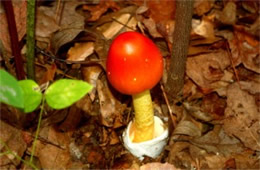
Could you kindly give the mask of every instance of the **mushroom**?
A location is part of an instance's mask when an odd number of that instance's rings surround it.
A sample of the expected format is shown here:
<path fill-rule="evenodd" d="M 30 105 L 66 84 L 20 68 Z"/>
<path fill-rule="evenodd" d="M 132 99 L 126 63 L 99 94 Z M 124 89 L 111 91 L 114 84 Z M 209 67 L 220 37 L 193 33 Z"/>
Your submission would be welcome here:
<path fill-rule="evenodd" d="M 131 31 L 122 33 L 113 40 L 108 53 L 107 64 L 106 62 L 107 76 L 109 81 L 114 88 L 123 94 L 132 95 L 135 115 L 134 120 L 130 129 L 130 137 L 133 142 L 138 143 L 150 140 L 155 137 L 154 132 L 154 114 L 151 96 L 150 91 L 160 80 L 162 76 L 163 72 L 163 59 L 161 54 L 159 50 L 156 46 L 150 39 L 139 33 Z"/>

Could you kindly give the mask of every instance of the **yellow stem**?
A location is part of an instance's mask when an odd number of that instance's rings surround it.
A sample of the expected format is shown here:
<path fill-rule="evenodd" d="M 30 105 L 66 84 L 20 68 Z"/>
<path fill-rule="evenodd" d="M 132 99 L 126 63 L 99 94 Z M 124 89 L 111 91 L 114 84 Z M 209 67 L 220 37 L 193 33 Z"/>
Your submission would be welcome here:
<path fill-rule="evenodd" d="M 142 142 L 150 140 L 154 138 L 154 114 L 151 96 L 149 90 L 147 90 L 143 92 L 132 96 L 133 98 L 133 102 L 135 113 L 135 118 L 133 124 L 133 130 L 132 128 L 134 135 L 133 142 Z"/>

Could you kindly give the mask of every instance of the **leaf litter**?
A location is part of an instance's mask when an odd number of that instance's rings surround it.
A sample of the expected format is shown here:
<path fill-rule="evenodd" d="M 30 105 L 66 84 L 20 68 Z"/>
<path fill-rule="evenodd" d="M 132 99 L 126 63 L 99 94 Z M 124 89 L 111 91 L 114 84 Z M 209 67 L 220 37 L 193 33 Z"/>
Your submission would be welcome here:
<path fill-rule="evenodd" d="M 131 102 L 131 97 L 120 94 L 113 89 L 107 81 L 105 74 L 105 61 L 110 42 L 114 37 L 122 32 L 135 30 L 147 35 L 156 43 L 165 56 L 165 77 L 167 77 L 170 50 L 175 23 L 175 1 L 96 1 L 92 1 L 60 1 L 40 3 L 37 9 L 36 36 L 37 44 L 45 53 L 38 54 L 36 60 L 37 80 L 39 84 L 45 84 L 51 81 L 64 77 L 79 79 L 89 82 L 94 87 L 91 92 L 69 108 L 57 111 L 46 107 L 35 154 L 37 167 L 53 169 L 61 168 L 92 169 L 184 169 L 188 168 L 205 169 L 259 169 L 260 147 L 260 101 L 259 15 L 259 3 L 255 1 L 195 1 L 190 44 L 186 67 L 185 83 L 183 93 L 183 103 L 177 107 L 170 103 L 170 108 L 176 108 L 176 127 L 170 129 L 171 133 L 168 144 L 162 154 L 156 160 L 146 157 L 142 162 L 133 156 L 123 147 L 121 135 L 128 123 L 133 118 Z M 1 138 L 13 152 L 26 159 L 31 154 L 32 148 L 31 143 L 35 129 L 37 116 L 32 114 L 25 117 L 10 107 L 3 105 L 1 109 Z M 19 40 L 24 39 L 26 18 L 18 9 L 26 9 L 22 2 L 13 3 L 16 18 L 20 23 L 19 30 Z M 9 154 L 0 158 L 1 168 L 30 168 Z M 163 108 L 166 104 L 161 91 L 155 88 L 152 93 L 155 104 L 163 112 L 161 116 L 166 115 L 169 111 Z M 10 43 L 7 36 L 6 29 L 0 30 L 1 40 L 6 51 L 10 52 Z M 6 148 L 1 144 L 1 153 L 6 152 Z M 2 19 L 3 29 L 7 26 Z M 55 56 L 57 61 L 49 56 Z M 163 46 L 160 41 L 166 42 Z M 65 63 L 72 60 L 74 63 Z M 1 17 L 6 13 L 2 12 Z"/>

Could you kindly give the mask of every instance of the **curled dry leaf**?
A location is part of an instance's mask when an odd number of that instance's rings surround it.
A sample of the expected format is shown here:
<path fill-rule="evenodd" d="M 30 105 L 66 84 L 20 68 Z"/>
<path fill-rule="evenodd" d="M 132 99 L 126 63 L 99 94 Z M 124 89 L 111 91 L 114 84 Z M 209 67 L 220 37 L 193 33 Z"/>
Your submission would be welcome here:
<path fill-rule="evenodd" d="M 85 3 L 82 1 L 63 1 L 64 5 L 62 10 L 65 11 L 61 13 L 59 20 L 60 25 L 61 29 L 57 32 L 55 33 L 51 39 L 51 42 L 52 48 L 55 54 L 57 53 L 60 47 L 74 39 L 78 34 L 84 30 L 85 20 L 83 16 L 76 12 L 76 8 L 80 5 Z M 56 6 L 55 6 L 51 8 L 50 12 L 52 17 L 55 18 L 56 14 L 55 12 L 56 10 Z"/>
<path fill-rule="evenodd" d="M 114 20 L 104 32 L 103 30 L 103 34 L 105 38 L 110 39 L 111 39 L 117 34 L 124 28 L 124 31 L 131 31 L 136 30 L 137 21 L 136 18 L 131 15 L 132 14 L 124 13 L 126 14 L 121 14 L 118 16 L 114 18 Z M 132 29 L 129 29 L 130 28 Z"/>
<path fill-rule="evenodd" d="M 103 14 L 109 9 L 113 9 L 111 10 L 116 11 L 120 9 L 120 8 L 116 3 L 115 1 L 111 0 L 101 0 L 98 5 L 93 6 L 85 5 L 83 6 L 83 10 L 89 10 L 91 14 L 91 18 L 88 19 L 88 21 L 94 21 L 98 20 L 101 16 Z"/>
<path fill-rule="evenodd" d="M 59 26 L 56 22 L 54 18 L 53 14 L 50 14 L 49 10 L 53 10 L 52 9 L 47 7 L 42 6 L 38 8 L 37 7 L 36 20 L 36 30 L 35 28 L 36 39 L 41 41 L 45 39 L 42 38 L 47 38 L 47 44 L 49 41 L 50 36 L 51 38 L 51 34 L 59 30 L 60 27 Z"/>
<path fill-rule="evenodd" d="M 224 98 L 220 98 L 216 93 L 211 93 L 205 96 L 204 97 L 202 101 L 201 110 L 209 114 L 216 120 L 216 119 L 219 120 L 224 118 L 224 113 L 226 106 L 226 100 Z"/>
<path fill-rule="evenodd" d="M 224 70 L 230 65 L 230 61 L 226 51 L 220 50 L 220 51 L 213 53 L 199 55 L 194 57 L 190 57 L 187 59 L 186 68 L 186 72 L 188 76 L 189 77 L 203 90 L 209 90 L 215 88 L 219 88 L 212 86 L 213 81 L 214 82 L 219 81 L 223 78 L 225 74 Z"/>
<path fill-rule="evenodd" d="M 259 78 L 259 82 L 253 81 L 240 81 L 239 83 L 241 87 L 241 89 L 249 92 L 251 94 L 255 94 L 253 95 L 260 93 L 260 75 Z"/>
<path fill-rule="evenodd" d="M 101 123 L 106 126 L 110 127 L 114 126 L 114 123 L 116 119 L 122 120 L 121 121 L 122 124 L 123 116 L 122 118 L 124 109 L 125 111 L 126 106 L 122 104 L 120 104 L 117 100 L 112 94 L 107 85 L 106 81 L 102 82 L 101 80 L 97 80 L 97 90 L 99 98 L 100 109 L 101 115 Z"/>
<path fill-rule="evenodd" d="M 221 155 L 226 156 L 224 155 L 229 155 L 233 153 L 239 153 L 244 150 L 243 146 L 237 138 L 228 136 L 225 132 L 221 126 L 215 125 L 214 129 L 211 131 L 200 137 L 195 138 L 191 139 L 191 143 L 195 146 L 205 150 L 208 152 L 206 153 L 212 153 Z"/>
<path fill-rule="evenodd" d="M 102 68 L 99 67 L 101 66 L 81 66 L 81 70 L 83 78 L 83 80 L 89 83 L 94 87 L 89 94 L 91 101 L 94 101 L 96 94 L 97 81 L 101 72 L 102 72 Z"/>
<path fill-rule="evenodd" d="M 179 122 L 173 133 L 175 134 L 173 135 L 185 135 L 194 137 L 195 136 L 201 136 L 201 132 L 200 128 L 195 125 L 192 121 L 184 120 L 180 122 Z"/>
<path fill-rule="evenodd" d="M 38 82 L 39 85 L 41 85 L 50 81 L 53 81 L 54 79 L 55 74 L 56 74 L 57 67 L 55 63 L 54 63 L 50 66 L 46 64 L 47 65 L 45 65 L 47 69 L 47 70 L 42 77 Z"/>
<path fill-rule="evenodd" d="M 234 25 L 235 24 L 237 19 L 236 18 L 237 14 L 236 9 L 236 4 L 233 2 L 228 2 L 225 6 L 223 10 L 220 14 L 218 19 L 223 23 L 226 24 L 230 25 Z"/>
<path fill-rule="evenodd" d="M 183 104 L 185 108 L 188 112 L 191 115 L 195 118 L 203 121 L 208 122 L 212 120 L 213 119 L 212 115 L 208 112 L 204 112 L 201 110 L 199 106 L 194 106 L 190 103 L 188 102 L 184 102 Z"/>
<path fill-rule="evenodd" d="M 198 14 L 196 15 L 201 16 L 210 11 L 214 5 L 214 1 L 213 1 L 198 0 L 194 1 L 194 14 Z"/>
<path fill-rule="evenodd" d="M 202 21 L 194 19 L 192 21 L 192 29 L 194 33 L 205 38 L 214 40 L 215 38 L 214 25 L 212 21 L 210 20 L 213 20 L 209 17 L 204 17 L 203 16 Z"/>
<path fill-rule="evenodd" d="M 84 43 L 75 43 L 73 47 L 70 48 L 67 54 L 67 60 L 72 61 L 83 61 L 90 55 L 94 52 L 94 43 L 92 42 L 88 42 Z"/>
<path fill-rule="evenodd" d="M 260 141 L 259 143 L 260 135 L 259 133 L 260 129 L 260 125 L 259 112 L 257 106 L 255 102 L 255 98 L 247 92 L 243 90 L 241 90 L 238 84 L 239 83 L 235 83 L 231 85 L 230 85 L 227 90 L 227 107 L 225 111 L 224 129 L 229 135 L 233 135 L 240 139 L 244 144 L 245 146 L 254 150 L 256 150 L 260 151 Z"/>
<path fill-rule="evenodd" d="M 16 27 L 17 27 L 18 39 L 19 41 L 23 38 L 26 33 L 27 9 L 27 1 L 25 0 L 20 0 L 18 1 L 12 1 L 13 8 L 15 17 Z M 3 5 L 1 3 L 0 22 L 0 38 L 6 51 L 11 52 L 11 48 L 10 39 L 7 21 L 6 16 L 6 14 L 3 9 Z"/>
<path fill-rule="evenodd" d="M 244 32 L 239 31 L 235 31 L 233 38 L 234 39 L 228 40 L 232 55 L 232 59 L 235 66 L 239 65 L 242 62 L 244 66 L 248 69 L 253 71 L 257 73 L 260 73 L 260 57 L 259 53 L 260 49 L 260 42 L 253 37 Z M 239 29 L 239 27 L 235 27 L 238 29 Z"/>

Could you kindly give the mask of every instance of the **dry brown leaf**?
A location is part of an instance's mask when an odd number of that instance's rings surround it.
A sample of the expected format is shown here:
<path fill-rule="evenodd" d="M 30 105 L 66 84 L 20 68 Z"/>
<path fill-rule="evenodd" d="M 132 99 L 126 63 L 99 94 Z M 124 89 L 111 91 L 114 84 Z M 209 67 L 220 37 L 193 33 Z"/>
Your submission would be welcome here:
<path fill-rule="evenodd" d="M 109 136 L 110 139 L 108 140 L 110 141 L 109 144 L 111 145 L 118 144 L 120 141 L 118 136 L 114 130 L 112 130 Z"/>
<path fill-rule="evenodd" d="M 25 0 L 20 0 L 18 1 L 12 1 L 15 18 L 16 26 L 17 28 L 18 38 L 19 42 L 24 36 L 26 32 L 26 27 L 27 9 L 27 1 Z M 2 4 L 1 5 L 0 20 L 0 38 L 6 51 L 11 52 L 10 40 L 8 26 L 6 17 L 6 13 L 4 12 Z"/>
<path fill-rule="evenodd" d="M 71 131 L 75 130 L 78 126 L 81 120 L 82 116 L 81 109 L 75 106 L 77 105 L 74 104 L 68 108 L 68 114 L 65 120 L 59 125 L 58 129 L 63 132 Z"/>
<path fill-rule="evenodd" d="M 39 158 L 42 168 L 47 169 L 66 169 L 68 164 L 71 163 L 70 157 L 70 153 L 66 150 L 63 150 L 55 146 L 48 144 L 39 152 Z"/>
<path fill-rule="evenodd" d="M 83 61 L 90 55 L 94 52 L 94 43 L 92 42 L 88 42 L 84 43 L 75 43 L 73 47 L 70 48 L 67 54 L 67 60 L 72 61 Z"/>
<path fill-rule="evenodd" d="M 201 136 L 201 130 L 191 121 L 183 120 L 185 121 L 182 121 L 178 123 L 176 128 L 174 130 L 174 135 L 186 135 L 194 137 L 195 136 Z"/>
<path fill-rule="evenodd" d="M 42 166 L 42 168 L 51 169 L 58 169 L 56 168 L 62 169 L 66 169 L 67 165 L 71 163 L 70 153 L 69 152 L 68 148 L 70 140 L 71 134 L 71 132 L 63 133 L 59 132 L 53 127 L 48 126 L 41 129 L 40 133 L 40 137 L 41 137 L 47 141 L 48 141 L 48 144 L 45 144 L 42 142 L 37 143 L 36 155 L 37 155 Z"/>
<path fill-rule="evenodd" d="M 170 170 L 181 170 L 177 168 L 172 164 L 167 163 L 153 162 L 154 163 L 149 163 L 145 164 L 140 167 L 140 170 L 158 170 L 156 169 L 160 170 L 163 169 L 167 170 L 165 169 Z"/>
<path fill-rule="evenodd" d="M 239 153 L 244 150 L 243 146 L 237 138 L 228 136 L 220 125 L 215 125 L 213 130 L 200 137 L 194 138 L 191 141 L 191 143 L 195 146 L 207 151 L 207 153 L 212 153 L 225 156 L 225 155 L 229 155 L 233 153 Z M 201 152 L 197 152 L 198 156 L 200 153 Z"/>
<path fill-rule="evenodd" d="M 51 39 L 51 44 L 55 54 L 57 53 L 60 47 L 74 39 L 78 34 L 84 30 L 85 20 L 83 16 L 76 12 L 76 8 L 80 5 L 86 3 L 82 1 L 63 1 L 64 5 L 62 14 L 60 17 L 60 25 L 61 29 L 57 32 L 55 33 Z M 50 11 L 52 17 L 54 18 L 56 15 L 55 10 L 56 12 L 56 6 L 54 6 Z"/>
<path fill-rule="evenodd" d="M 259 76 L 258 82 L 254 81 L 240 81 L 239 83 L 241 87 L 241 89 L 247 91 L 251 94 L 256 94 L 260 93 L 260 78 Z"/>
<path fill-rule="evenodd" d="M 123 32 L 124 31 L 129 31 L 136 30 L 137 21 L 136 18 L 127 13 L 126 14 L 122 14 L 114 18 L 115 21 L 112 22 L 106 30 L 102 32 L 105 38 L 110 39 L 111 39 L 117 34 L 118 34 L 121 29 L 124 28 Z M 126 25 L 127 27 L 124 26 Z M 131 28 L 133 29 L 128 29 Z"/>
<path fill-rule="evenodd" d="M 156 22 L 151 18 L 147 18 L 149 19 L 143 19 L 142 22 L 148 30 L 152 37 L 156 38 L 161 37 L 163 36 L 157 31 Z"/>
<path fill-rule="evenodd" d="M 60 28 L 58 24 L 56 22 L 53 16 L 49 15 L 48 10 L 52 10 L 51 9 L 47 7 L 42 6 L 38 8 L 37 9 L 36 21 L 36 25 L 35 32 L 37 41 L 38 40 L 45 40 L 42 38 L 46 38 L 47 42 L 48 43 L 52 33 L 53 33 L 59 30 Z"/>
<path fill-rule="evenodd" d="M 113 96 L 107 85 L 106 81 L 102 82 L 101 80 L 97 80 L 97 90 L 99 98 L 100 107 L 101 117 L 101 123 L 106 126 L 111 127 L 113 126 L 116 118 L 120 118 L 120 120 L 123 120 L 122 115 L 123 117 L 123 111 L 124 111 L 126 107 L 124 104 L 120 104 L 118 100 Z"/>
<path fill-rule="evenodd" d="M 23 141 L 22 131 L 19 130 L 13 127 L 1 120 L 0 121 L 0 137 L 1 141 L 0 146 L 1 154 L 8 151 L 4 146 L 2 143 L 3 142 L 9 147 L 12 152 L 18 156 L 22 157 L 27 147 L 27 146 L 24 140 Z M 18 166 L 20 162 L 20 160 L 16 159 L 14 155 L 10 154 L 6 154 L 8 155 L 2 155 L 0 158 L 0 167 L 1 167 L 8 164 L 15 164 L 15 166 Z"/>
<path fill-rule="evenodd" d="M 201 110 L 204 112 L 208 113 L 215 119 L 219 120 L 224 118 L 224 113 L 226 106 L 226 100 L 222 98 L 221 98 L 215 93 L 211 93 L 211 94 L 204 96 L 203 100 L 202 101 Z"/>
<path fill-rule="evenodd" d="M 93 102 L 96 96 L 96 93 L 97 81 L 99 78 L 100 73 L 102 72 L 102 68 L 99 66 L 82 66 L 81 69 L 82 74 L 83 78 L 83 80 L 89 83 L 94 87 L 91 91 L 92 92 L 89 92 L 90 98 Z"/>
<path fill-rule="evenodd" d="M 184 142 L 181 141 L 177 142 L 173 143 L 175 144 L 170 145 L 170 151 L 167 162 L 171 164 L 178 165 L 178 167 L 186 168 L 190 169 L 192 165 L 191 164 L 192 160 L 191 156 L 189 152 L 189 148 L 190 144 L 188 142 Z"/>
<path fill-rule="evenodd" d="M 214 0 L 209 0 L 211 1 L 205 0 L 195 0 L 194 3 L 194 14 L 198 14 L 196 15 L 201 16 L 203 15 L 209 11 L 211 10 L 214 5 Z"/>
<path fill-rule="evenodd" d="M 120 8 L 116 3 L 115 1 L 111 0 L 101 0 L 98 5 L 93 6 L 92 4 L 92 6 L 86 5 L 83 6 L 83 10 L 89 10 L 91 14 L 91 18 L 88 19 L 88 21 L 94 21 L 98 20 L 101 16 L 103 14 L 109 9 L 113 9 L 111 10 L 116 11 L 120 9 Z"/>
<path fill-rule="evenodd" d="M 44 74 L 42 78 L 38 81 L 38 84 L 41 85 L 50 81 L 53 81 L 54 79 L 55 74 L 56 74 L 57 67 L 55 63 L 54 62 L 51 66 L 47 65 L 46 64 L 47 70 Z"/>
<path fill-rule="evenodd" d="M 225 74 L 224 70 L 230 65 L 230 61 L 226 51 L 220 50 L 220 51 L 213 53 L 199 55 L 194 57 L 190 57 L 187 59 L 186 68 L 186 72 L 189 78 L 190 77 L 202 90 L 206 91 L 210 91 L 214 88 L 218 88 L 219 87 L 215 87 L 211 84 L 217 81 L 219 81 L 223 78 Z"/>
<path fill-rule="evenodd" d="M 192 21 L 192 30 L 194 33 L 207 39 L 211 39 L 214 40 L 215 38 L 214 25 L 212 21 L 211 22 L 212 18 L 210 17 L 203 17 L 202 20 L 198 20 L 194 19 Z"/>
<path fill-rule="evenodd" d="M 174 19 L 175 15 L 176 6 L 176 2 L 173 0 L 159 0 L 157 1 L 146 1 L 148 7 L 150 12 L 150 17 L 154 19 L 156 23 L 170 20 Z"/>
<path fill-rule="evenodd" d="M 225 163 L 228 159 L 229 158 L 222 155 L 212 154 L 214 155 L 209 155 L 205 156 L 205 158 L 209 168 L 214 169 L 223 169 L 225 165 Z"/>
<path fill-rule="evenodd" d="M 228 2 L 225 6 L 223 10 L 223 12 L 222 10 L 218 19 L 222 22 L 222 23 L 230 25 L 234 25 L 235 24 L 237 19 L 236 20 L 237 13 L 236 8 L 237 8 L 235 3 L 231 1 L 232 2 Z"/>
<path fill-rule="evenodd" d="M 260 42 L 251 36 L 244 32 L 240 31 L 235 31 L 235 33 L 233 39 L 229 40 L 229 45 L 231 50 L 233 63 L 234 63 L 234 67 L 238 65 L 242 62 L 244 66 L 248 69 L 253 71 L 257 73 L 260 73 L 260 57 L 259 53 L 260 49 Z M 239 29 L 241 28 L 237 27 L 235 28 Z"/>
<path fill-rule="evenodd" d="M 231 85 L 230 85 L 227 90 L 227 107 L 225 111 L 224 129 L 229 135 L 233 135 L 240 139 L 246 147 L 251 148 L 251 149 L 260 151 L 260 134 L 258 133 L 260 130 L 260 123 L 259 114 L 260 114 L 256 105 L 254 96 L 251 95 L 245 91 L 241 90 L 238 84 L 239 83 L 235 83 Z"/>
<path fill-rule="evenodd" d="M 199 105 L 195 103 L 195 104 L 190 103 L 188 102 L 184 102 L 183 105 L 184 107 L 190 115 L 196 119 L 201 120 L 207 122 L 211 121 L 213 118 L 213 117 L 210 113 L 206 112 L 203 112 L 201 108 L 201 106 L 196 106 Z"/>

